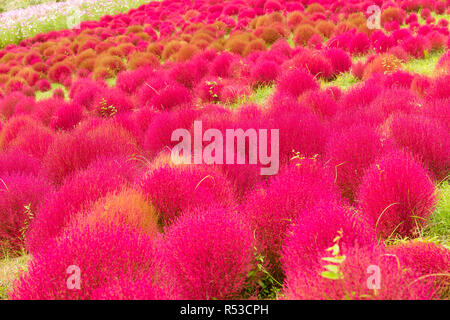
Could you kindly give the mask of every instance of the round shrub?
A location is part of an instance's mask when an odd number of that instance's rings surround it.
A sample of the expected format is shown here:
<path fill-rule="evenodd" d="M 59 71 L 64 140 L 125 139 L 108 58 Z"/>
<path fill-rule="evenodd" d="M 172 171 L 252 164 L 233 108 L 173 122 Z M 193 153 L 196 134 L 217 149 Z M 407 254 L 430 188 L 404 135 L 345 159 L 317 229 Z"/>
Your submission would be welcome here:
<path fill-rule="evenodd" d="M 94 161 L 101 157 L 112 157 L 116 156 L 131 157 L 139 153 L 136 140 L 129 132 L 119 125 L 112 123 L 103 122 L 90 130 L 85 130 L 79 126 L 77 130 L 69 133 L 62 133 L 56 136 L 55 140 L 49 148 L 47 153 L 43 160 L 43 167 L 46 173 L 56 184 L 60 184 L 67 176 L 78 170 L 85 168 Z"/>
<path fill-rule="evenodd" d="M 166 165 L 149 171 L 145 176 L 141 184 L 142 189 L 157 212 L 160 220 L 163 224 L 170 224 L 178 217 L 184 213 L 199 209 L 207 209 L 216 207 L 231 208 L 235 206 L 235 192 L 234 188 L 224 175 L 218 170 L 212 167 L 195 165 L 190 166 L 180 165 L 172 167 Z"/>
<path fill-rule="evenodd" d="M 296 98 L 301 94 L 307 90 L 311 90 L 318 89 L 319 85 L 312 75 L 305 71 L 301 69 L 294 69 L 286 73 L 279 79 L 278 83 L 277 90 L 284 94 L 288 94 Z"/>
<path fill-rule="evenodd" d="M 332 173 L 316 160 L 306 159 L 300 161 L 285 168 L 277 175 L 257 186 L 248 194 L 242 205 L 242 211 L 255 233 L 258 249 L 270 264 L 269 269 L 280 276 L 279 261 L 281 253 L 281 247 L 286 238 L 290 225 L 301 213 L 310 209 L 315 205 L 318 199 L 332 203 L 337 203 L 341 200 L 334 184 Z"/>
<path fill-rule="evenodd" d="M 435 286 L 438 293 L 444 294 L 450 284 L 450 280 L 448 275 L 450 272 L 450 253 L 448 249 L 441 245 L 436 243 L 417 240 L 413 240 L 387 248 L 388 252 L 398 257 L 401 264 L 407 267 L 418 271 L 422 277 L 427 277 Z"/>
<path fill-rule="evenodd" d="M 224 299 L 237 298 L 246 285 L 247 274 L 254 268 L 253 255 L 254 240 L 251 230 L 241 217 L 235 213 L 222 210 L 211 210 L 183 216 L 174 224 L 166 230 L 163 240 L 160 244 L 160 253 L 164 271 L 168 278 L 180 286 L 180 294 L 182 299 Z"/>
<path fill-rule="evenodd" d="M 103 225 L 99 224 L 94 227 L 74 225 L 65 230 L 58 239 L 52 240 L 39 254 L 34 254 L 27 271 L 14 284 L 10 297 L 15 300 L 71 300 L 90 299 L 95 290 L 107 286 L 112 282 L 124 279 L 137 278 L 147 275 L 152 271 L 155 264 L 154 259 L 153 241 L 144 235 L 123 226 Z M 67 284 L 76 285 L 77 281 L 70 278 L 77 276 L 76 270 L 79 270 L 80 281 L 78 290 L 71 289 Z"/>
<path fill-rule="evenodd" d="M 0 183 L 0 218 L 2 222 L 0 225 L 0 243 L 3 249 L 6 249 L 9 253 L 13 255 L 23 247 L 29 223 L 35 213 L 38 212 L 41 202 L 47 195 L 53 191 L 48 181 L 33 174 L 19 173 L 12 173 L 10 174 L 1 174 Z"/>
<path fill-rule="evenodd" d="M 336 177 L 336 183 L 339 187 L 343 196 L 353 202 L 355 193 L 358 189 L 363 175 L 365 171 L 375 160 L 382 153 L 382 146 L 381 137 L 375 131 L 374 127 L 368 124 L 356 124 L 342 131 L 334 133 L 328 142 L 325 151 L 326 157 L 330 159 L 330 165 L 335 168 Z"/>
<path fill-rule="evenodd" d="M 33 254 L 44 248 L 49 241 L 59 235 L 74 219 L 79 212 L 84 212 L 89 211 L 90 207 L 99 199 L 106 196 L 109 193 L 131 186 L 140 172 L 136 164 L 124 158 L 112 158 L 106 159 L 100 159 L 92 164 L 85 170 L 80 171 L 68 178 L 55 193 L 46 199 L 32 221 L 27 239 L 27 249 Z"/>
<path fill-rule="evenodd" d="M 152 204 L 146 200 L 145 196 L 138 191 L 131 189 L 123 189 L 125 190 L 110 193 L 105 197 L 99 200 L 93 204 L 91 210 L 80 218 L 82 223 L 86 223 L 90 225 L 94 225 L 100 222 L 103 224 L 108 224 L 116 226 L 126 225 L 150 236 L 155 236 L 158 232 L 158 216 Z"/>
<path fill-rule="evenodd" d="M 416 155 L 427 167 L 433 174 L 434 178 L 438 181 L 447 177 L 450 169 L 450 134 L 448 130 L 436 120 L 417 115 L 410 115 L 398 114 L 393 117 L 389 127 L 389 136 L 400 146 Z"/>
<path fill-rule="evenodd" d="M 369 167 L 362 179 L 358 194 L 358 201 L 362 213 L 373 219 L 378 235 L 384 239 L 398 235 L 404 237 L 413 235 L 418 227 L 423 226 L 435 208 L 436 202 L 435 187 L 423 166 L 409 155 L 398 151 L 386 154 Z"/>
<path fill-rule="evenodd" d="M 292 271 L 285 281 L 283 292 L 285 299 L 314 299 L 323 300 L 327 299 L 340 300 L 344 299 L 359 300 L 427 300 L 437 296 L 428 281 L 418 281 L 419 274 L 411 270 L 403 270 L 403 266 L 399 264 L 396 258 L 386 253 L 386 249 L 376 246 L 349 248 L 345 250 L 340 250 L 339 255 L 345 255 L 345 260 L 336 266 L 341 277 L 332 279 L 322 276 L 321 272 L 326 270 L 324 266 L 331 263 L 323 260 L 320 268 L 306 271 L 296 267 L 296 260 L 288 261 Z M 381 279 L 380 286 L 376 291 L 368 287 L 368 278 L 373 270 L 379 270 Z M 325 257 L 331 257 L 330 253 L 326 253 Z M 329 246 L 333 245 L 332 241 Z"/>
<path fill-rule="evenodd" d="M 320 200 L 317 204 L 299 213 L 298 217 L 293 220 L 289 234 L 283 245 L 282 252 L 281 262 L 285 277 L 288 281 L 293 278 L 295 278 L 300 269 L 304 272 L 313 271 L 320 266 L 322 257 L 327 256 L 327 250 L 333 243 L 334 240 L 340 232 L 342 237 L 339 242 L 339 247 L 344 250 L 352 248 L 356 246 L 366 246 L 375 244 L 376 235 L 371 225 L 362 217 L 350 209 L 347 209 L 336 203 L 326 203 Z"/>

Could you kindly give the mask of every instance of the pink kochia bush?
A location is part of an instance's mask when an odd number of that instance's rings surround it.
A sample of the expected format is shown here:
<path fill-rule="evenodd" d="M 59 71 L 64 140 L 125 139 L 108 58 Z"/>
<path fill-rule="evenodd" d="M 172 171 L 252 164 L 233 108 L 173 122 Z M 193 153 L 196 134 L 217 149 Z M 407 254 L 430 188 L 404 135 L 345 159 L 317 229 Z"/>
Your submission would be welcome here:
<path fill-rule="evenodd" d="M 167 147 L 170 149 L 179 142 L 172 141 L 171 137 L 174 130 L 181 128 L 189 129 L 196 118 L 197 113 L 195 110 L 187 109 L 180 110 L 171 112 L 167 111 L 161 112 L 152 117 L 144 136 L 143 148 L 152 157 L 156 155 Z"/>
<path fill-rule="evenodd" d="M 271 264 L 270 269 L 278 271 L 278 262 L 281 252 L 281 247 L 292 221 L 304 212 L 313 207 L 318 199 L 332 203 L 339 203 L 340 199 L 338 191 L 333 182 L 333 177 L 329 168 L 323 166 L 318 160 L 304 159 L 288 166 L 268 181 L 256 187 L 247 197 L 241 209 L 255 232 L 259 250 L 266 256 Z"/>
<path fill-rule="evenodd" d="M 21 115 L 11 117 L 2 130 L 0 137 L 0 150 L 11 151 L 11 152 L 19 150 L 41 159 L 45 156 L 47 150 L 52 143 L 54 138 L 54 133 L 48 128 L 42 125 L 29 116 Z"/>
<path fill-rule="evenodd" d="M 356 246 L 340 250 L 340 255 L 345 255 L 344 261 L 337 265 L 341 277 L 337 279 L 329 279 L 322 276 L 321 272 L 326 270 L 323 266 L 331 263 L 323 260 L 321 266 L 312 270 L 299 268 L 298 255 L 286 256 L 290 259 L 286 265 L 290 267 L 283 292 L 285 299 L 314 299 L 323 300 L 327 299 L 340 300 L 344 299 L 361 300 L 425 300 L 436 298 L 436 293 L 429 281 L 420 281 L 420 273 L 410 269 L 405 269 L 403 264 L 399 264 L 396 257 L 386 253 L 384 248 L 375 245 L 363 246 Z M 373 271 L 372 266 L 378 267 L 380 272 L 380 287 L 377 291 L 368 287 L 368 278 Z M 328 251 L 323 257 L 332 257 Z M 330 241 L 329 248 L 334 244 Z"/>
<path fill-rule="evenodd" d="M 15 150 L 10 152 L 4 152 L 0 153 L 0 178 L 4 175 L 17 173 L 39 175 L 41 165 L 40 160 L 21 151 Z"/>
<path fill-rule="evenodd" d="M 288 236 L 283 246 L 281 262 L 283 267 L 284 273 L 287 279 L 291 278 L 299 270 L 306 270 L 317 267 L 320 262 L 319 259 L 327 254 L 326 249 L 331 246 L 333 239 L 337 236 L 339 231 L 344 235 L 339 244 L 344 249 L 350 248 L 356 245 L 366 246 L 375 243 L 376 237 L 373 227 L 368 222 L 366 217 L 360 215 L 335 203 L 320 202 L 317 204 L 299 213 L 299 215 L 293 222 Z"/>
<path fill-rule="evenodd" d="M 154 262 L 154 248 L 152 240 L 143 235 L 125 227 L 99 224 L 95 226 L 79 225 L 75 224 L 63 232 L 58 238 L 53 240 L 40 252 L 34 255 L 30 263 L 28 272 L 24 273 L 14 284 L 10 297 L 14 299 L 60 299 L 69 300 L 90 299 L 95 289 L 107 286 L 113 281 L 143 277 L 153 270 Z M 68 284 L 77 285 L 77 269 L 79 273 L 79 289 L 69 288 Z"/>
<path fill-rule="evenodd" d="M 253 235 L 249 226 L 241 216 L 234 212 L 221 209 L 217 209 L 184 215 L 165 231 L 163 238 L 159 245 L 159 250 L 163 273 L 167 278 L 169 283 L 176 283 L 181 292 L 181 299 L 228 299 L 238 297 L 246 283 L 247 275 L 254 267 L 253 257 L 254 243 Z"/>
<path fill-rule="evenodd" d="M 450 280 L 449 276 L 450 272 L 450 251 L 441 245 L 436 243 L 417 240 L 412 240 L 389 248 L 389 253 L 396 255 L 401 263 L 408 267 L 418 271 L 424 278 L 428 277 L 428 280 L 434 283 L 439 292 L 445 293 L 445 292 L 450 284 Z"/>
<path fill-rule="evenodd" d="M 447 177 L 450 171 L 450 132 L 436 120 L 416 115 L 407 115 L 399 114 L 394 117 L 390 125 L 389 134 L 398 145 L 405 148 L 419 157 L 433 174 L 434 178 L 438 181 Z"/>
<path fill-rule="evenodd" d="M 36 213 L 40 208 L 41 202 L 54 190 L 48 181 L 42 177 L 38 177 L 33 174 L 27 174 L 23 173 L 0 174 L 0 245 L 4 248 L 8 248 L 8 250 L 20 250 L 24 243 L 23 243 L 32 214 Z"/>
<path fill-rule="evenodd" d="M 381 137 L 377 134 L 372 126 L 365 124 L 357 124 L 340 132 L 335 133 L 329 141 L 326 147 L 326 157 L 330 159 L 330 164 L 335 168 L 336 182 L 340 189 L 343 196 L 352 201 L 354 200 L 354 194 L 358 188 L 365 170 L 373 163 L 382 150 L 382 146 Z"/>
<path fill-rule="evenodd" d="M 132 185 L 140 171 L 136 164 L 124 158 L 114 158 L 106 159 L 102 158 L 94 162 L 85 170 L 80 171 L 67 179 L 59 189 L 44 202 L 32 221 L 27 239 L 27 247 L 29 251 L 33 253 L 38 251 L 45 246 L 47 242 L 58 235 L 73 219 L 80 212 L 87 211 L 94 202 L 111 192 L 119 190 L 124 187 Z"/>
<path fill-rule="evenodd" d="M 152 203 L 159 215 L 160 220 L 165 224 L 170 224 L 176 218 L 182 214 L 193 210 L 213 208 L 214 207 L 231 208 L 236 205 L 234 200 L 236 192 L 230 181 L 224 175 L 221 171 L 209 166 L 188 165 L 181 165 L 174 167 L 165 166 L 149 171 L 142 182 L 142 189 Z"/>
<path fill-rule="evenodd" d="M 435 188 L 425 168 L 410 155 L 399 151 L 394 151 L 375 161 L 366 172 L 362 180 L 358 193 L 358 199 L 361 212 L 374 220 L 374 225 L 379 236 L 385 238 L 397 235 L 404 236 L 413 236 L 417 227 L 423 226 L 435 208 L 436 202 Z"/>
<path fill-rule="evenodd" d="M 283 94 L 288 94 L 296 98 L 305 91 L 310 90 L 318 89 L 319 85 L 312 75 L 306 71 L 300 68 L 289 71 L 281 77 L 278 83 L 278 90 Z"/>
<path fill-rule="evenodd" d="M 118 124 L 110 122 L 104 121 L 90 128 L 80 127 L 75 131 L 68 133 L 62 133 L 58 135 L 49 149 L 43 161 L 43 166 L 46 173 L 54 182 L 58 184 L 62 183 L 65 178 L 78 170 L 84 169 L 90 164 L 99 158 L 104 157 L 112 157 L 119 156 L 130 157 L 139 153 L 139 151 L 136 140 L 131 133 Z"/>
<path fill-rule="evenodd" d="M 125 279 L 111 281 L 104 286 L 96 289 L 91 293 L 90 298 L 92 300 L 159 300 L 180 299 L 179 294 L 176 289 L 171 293 L 156 285 L 152 279 L 152 274 L 145 274 L 140 280 Z"/>

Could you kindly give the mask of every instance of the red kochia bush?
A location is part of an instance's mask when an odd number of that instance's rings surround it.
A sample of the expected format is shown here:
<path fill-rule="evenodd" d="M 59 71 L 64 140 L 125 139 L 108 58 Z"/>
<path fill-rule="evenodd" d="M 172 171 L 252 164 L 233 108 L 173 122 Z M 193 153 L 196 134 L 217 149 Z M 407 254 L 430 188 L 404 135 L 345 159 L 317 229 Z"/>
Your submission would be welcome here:
<path fill-rule="evenodd" d="M 30 117 L 26 116 L 15 116 L 8 121 L 2 131 L 0 137 L 0 149 L 7 150 L 21 150 L 40 159 L 44 157 L 49 147 L 52 143 L 54 138 L 54 134 L 49 128 L 45 127 Z"/>
<path fill-rule="evenodd" d="M 389 153 L 375 162 L 366 172 L 363 178 L 359 189 L 358 198 L 359 203 L 362 213 L 372 218 L 375 224 L 376 231 L 381 237 L 386 238 L 397 235 L 404 236 L 412 236 L 417 226 L 422 226 L 433 211 L 436 203 L 435 188 L 423 166 L 419 163 L 410 155 L 398 151 Z"/>
<path fill-rule="evenodd" d="M 181 106 L 189 104 L 192 102 L 192 98 L 191 94 L 189 90 L 183 86 L 176 84 L 174 84 L 160 90 L 154 95 L 150 103 L 153 107 L 159 110 L 164 110 L 171 109 L 177 106 Z"/>
<path fill-rule="evenodd" d="M 398 114 L 393 117 L 389 130 L 389 134 L 398 145 L 405 148 L 419 157 L 433 174 L 436 180 L 444 179 L 449 174 L 450 166 L 450 134 L 447 128 L 442 125 L 436 120 L 417 115 L 410 115 Z"/>
<path fill-rule="evenodd" d="M 163 240 L 160 244 L 160 251 L 163 270 L 171 280 L 179 285 L 182 299 L 227 299 L 240 297 L 240 291 L 245 288 L 247 275 L 254 266 L 253 259 L 254 241 L 251 229 L 238 214 L 224 210 L 212 210 L 183 216 L 174 224 L 166 230 Z"/>
<path fill-rule="evenodd" d="M 103 122 L 96 127 L 84 130 L 84 127 L 78 127 L 76 131 L 68 133 L 62 133 L 56 137 L 52 145 L 49 147 L 48 152 L 43 160 L 43 167 L 50 178 L 57 184 L 61 183 L 65 177 L 78 170 L 86 168 L 89 164 L 101 157 L 121 156 L 130 157 L 139 153 L 135 139 L 129 132 L 119 125 L 113 123 Z"/>
<path fill-rule="evenodd" d="M 389 253 L 396 255 L 402 264 L 419 272 L 422 276 L 426 277 L 435 284 L 438 291 L 444 293 L 450 284 L 450 280 L 449 276 L 450 272 L 450 251 L 441 245 L 432 242 L 418 241 L 413 240 L 389 248 Z"/>
<path fill-rule="evenodd" d="M 175 167 L 165 166 L 150 171 L 146 176 L 142 182 L 142 190 L 148 197 L 158 213 L 160 220 L 165 224 L 170 224 L 176 218 L 183 213 L 197 209 L 206 209 L 214 207 L 232 208 L 235 204 L 235 191 L 232 185 L 220 171 L 210 166 L 201 166 L 195 165 L 189 166 L 181 165 Z"/>
<path fill-rule="evenodd" d="M 110 192 L 115 191 L 132 184 L 139 172 L 138 168 L 135 163 L 123 158 L 113 158 L 105 159 L 103 158 L 94 163 L 85 170 L 79 172 L 66 180 L 56 193 L 47 199 L 33 220 L 30 229 L 27 240 L 27 247 L 31 253 L 37 252 L 46 245 L 48 241 L 56 236 L 72 221 L 74 216 L 79 212 L 86 211 L 100 198 L 105 196 Z"/>
<path fill-rule="evenodd" d="M 0 116 L 6 119 L 8 119 L 22 110 L 22 113 L 27 113 L 33 109 L 34 105 L 34 99 L 29 98 L 25 97 L 21 92 L 15 92 L 8 95 L 2 99 L 0 99 Z"/>
<path fill-rule="evenodd" d="M 210 71 L 211 76 L 224 77 L 228 77 L 230 73 L 230 67 L 232 62 L 234 58 L 232 54 L 228 52 L 225 52 L 218 54 L 216 58 L 215 57 L 213 61 L 211 66 Z"/>
<path fill-rule="evenodd" d="M 17 280 L 10 295 L 11 299 L 35 299 L 42 300 L 65 299 L 70 300 L 89 299 L 94 290 L 108 285 L 113 281 L 124 279 L 138 278 L 146 275 L 153 270 L 154 256 L 153 241 L 145 236 L 123 226 L 101 225 L 93 227 L 74 225 L 63 232 L 59 238 L 51 241 L 43 251 L 33 255 L 28 271 Z M 68 284 L 75 284 L 77 280 L 71 281 L 77 274 L 71 267 L 79 268 L 80 283 L 80 289 L 70 289 Z"/>
<path fill-rule="evenodd" d="M 147 274 L 141 277 L 144 279 L 135 280 L 129 279 L 114 280 L 102 287 L 96 289 L 91 293 L 90 298 L 92 300 L 158 300 L 181 299 L 175 292 L 170 293 L 154 284 L 152 278 L 152 274 Z"/>
<path fill-rule="evenodd" d="M 283 114 L 275 115 L 272 121 L 273 128 L 279 130 L 279 155 L 281 164 L 287 163 L 294 154 L 294 152 L 299 152 L 302 156 L 311 157 L 322 154 L 328 137 L 329 132 L 326 125 L 321 121 L 320 117 L 307 110 L 301 110 L 301 109 L 294 112 L 287 112 Z"/>
<path fill-rule="evenodd" d="M 251 71 L 251 79 L 252 83 L 256 86 L 263 85 L 269 85 L 276 80 L 280 73 L 281 69 L 279 65 L 271 61 L 264 60 L 262 61 L 258 61 L 253 67 Z"/>
<path fill-rule="evenodd" d="M 118 89 L 116 88 L 104 88 L 96 93 L 92 106 L 98 116 L 106 117 L 111 117 L 118 113 L 122 113 L 127 112 L 132 110 L 134 106 L 131 100 Z"/>
<path fill-rule="evenodd" d="M 382 90 L 376 98 L 372 102 L 372 108 L 382 116 L 387 117 L 392 114 L 396 112 L 403 112 L 408 114 L 417 111 L 420 104 L 421 100 L 416 96 L 409 90 L 405 89 L 396 88 L 394 89 L 388 89 Z"/>
<path fill-rule="evenodd" d="M 425 51 L 427 51 L 431 49 L 430 44 L 427 38 L 423 36 L 417 35 L 419 36 L 413 37 L 414 36 L 409 37 L 402 42 L 401 45 L 404 50 L 410 55 L 418 59 L 423 59 L 425 56 Z"/>
<path fill-rule="evenodd" d="M 18 150 L 14 150 L 10 152 L 0 152 L 0 177 L 4 175 L 19 173 L 28 174 L 38 175 L 41 167 L 41 163 L 38 158 L 33 157 L 22 151 Z"/>
<path fill-rule="evenodd" d="M 323 300 L 327 299 L 340 300 L 344 299 L 363 300 L 419 300 L 436 298 L 436 294 L 428 280 L 421 281 L 419 273 L 404 268 L 393 255 L 386 254 L 386 249 L 376 246 L 369 246 L 365 247 L 357 247 L 340 250 L 340 255 L 345 255 L 345 259 L 337 268 L 342 275 L 342 279 L 330 279 L 322 277 L 321 272 L 326 270 L 323 266 L 331 263 L 322 260 L 322 267 L 311 270 L 304 270 L 294 267 L 299 263 L 295 261 L 296 255 L 288 264 L 293 267 L 291 272 L 286 280 L 283 292 L 286 299 L 318 299 Z M 371 266 L 380 272 L 380 287 L 377 291 L 368 287 L 368 279 L 375 269 L 370 269 Z M 331 256 L 329 252 L 324 256 Z M 333 245 L 332 241 L 329 246 Z"/>
<path fill-rule="evenodd" d="M 434 98 L 437 99 L 446 99 L 450 98 L 450 74 L 448 74 L 435 78 L 431 88 L 431 90 L 429 90 L 429 96 Z"/>
<path fill-rule="evenodd" d="M 100 85 L 100 83 L 96 81 L 89 79 L 79 79 L 73 83 L 70 91 L 69 96 L 72 100 L 73 103 L 79 104 L 83 106 L 89 110 L 93 104 L 95 98 L 98 92 L 102 90 L 104 86 Z"/>
<path fill-rule="evenodd" d="M 285 168 L 278 174 L 265 183 L 256 187 L 244 200 L 242 210 L 254 230 L 259 248 L 272 264 L 271 269 L 278 272 L 278 260 L 280 256 L 281 246 L 286 236 L 287 231 L 292 221 L 303 212 L 311 208 L 320 199 L 329 203 L 340 202 L 339 195 L 333 181 L 333 177 L 329 168 L 322 166 L 317 160 L 305 159 L 292 164 Z"/>
<path fill-rule="evenodd" d="M 368 36 L 364 33 L 360 33 L 356 34 L 352 39 L 349 44 L 349 50 L 351 54 L 356 55 L 363 55 L 367 53 L 369 51 L 370 47 L 370 42 Z"/>
<path fill-rule="evenodd" d="M 54 82 L 60 83 L 62 84 L 67 78 L 71 76 L 72 72 L 72 67 L 69 63 L 63 62 L 59 62 L 55 64 L 49 69 L 48 75 L 49 73 L 49 79 Z"/>
<path fill-rule="evenodd" d="M 11 174 L 1 174 L 0 179 L 0 244 L 5 248 L 12 251 L 20 249 L 23 245 L 24 239 L 26 232 L 27 224 L 31 218 L 29 215 L 36 213 L 39 209 L 40 202 L 53 190 L 49 182 L 42 178 L 32 174 L 16 173 Z"/>
<path fill-rule="evenodd" d="M 57 130 L 60 129 L 67 130 L 71 129 L 75 126 L 81 121 L 83 114 L 83 107 L 75 103 L 66 103 L 65 101 L 61 101 L 59 106 L 51 120 L 50 127 Z"/>
<path fill-rule="evenodd" d="M 126 93 L 130 95 L 135 93 L 138 88 L 150 77 L 151 77 L 153 73 L 152 69 L 143 67 L 137 70 L 132 71 L 128 71 L 120 73 L 117 78 L 116 86 Z"/>
<path fill-rule="evenodd" d="M 36 103 L 33 115 L 35 117 L 42 122 L 45 126 L 49 126 L 51 120 L 54 115 L 54 114 L 62 104 L 66 104 L 67 103 L 64 99 L 54 97 L 52 98 L 40 100 Z"/>
<path fill-rule="evenodd" d="M 148 124 L 148 128 L 145 134 L 143 148 L 148 152 L 150 156 L 154 156 L 168 146 L 170 149 L 178 143 L 171 140 L 171 137 L 174 130 L 183 128 L 189 130 L 194 122 L 197 112 L 191 109 L 181 109 L 183 110 L 168 112 L 168 111 L 159 113 L 154 116 L 150 124 Z"/>
<path fill-rule="evenodd" d="M 314 90 L 319 88 L 319 85 L 312 75 L 305 71 L 301 69 L 295 69 L 288 72 L 282 76 L 278 83 L 277 90 L 284 94 L 288 94 L 292 96 L 297 98 L 299 95 L 308 90 Z"/>
<path fill-rule="evenodd" d="M 382 149 L 381 137 L 375 131 L 373 126 L 366 124 L 355 124 L 349 128 L 334 134 L 328 142 L 326 148 L 326 157 L 330 159 L 330 165 L 335 168 L 336 182 L 340 189 L 343 196 L 353 201 L 355 192 L 358 188 L 365 170 L 371 165 L 380 154 Z"/>
<path fill-rule="evenodd" d="M 352 62 L 350 57 L 344 50 L 337 48 L 329 48 L 325 50 L 324 49 L 324 54 L 327 59 L 329 59 L 332 65 L 333 69 L 333 75 L 336 75 L 349 71 L 352 65 Z"/>
<path fill-rule="evenodd" d="M 303 211 L 299 215 L 293 222 L 292 227 L 286 241 L 283 246 L 281 262 L 285 277 L 288 281 L 295 278 L 299 270 L 309 271 L 320 266 L 320 258 L 327 255 L 326 249 L 332 245 L 334 239 L 338 234 L 338 232 L 342 232 L 343 236 L 340 240 L 339 244 L 341 248 L 346 249 L 359 245 L 363 246 L 375 243 L 376 235 L 371 225 L 360 216 L 336 203 L 327 203 L 320 201 L 313 207 Z"/>
<path fill-rule="evenodd" d="M 330 92 L 326 91 L 322 91 L 316 90 L 318 91 L 308 91 L 301 95 L 299 99 L 300 103 L 304 104 L 306 106 L 310 107 L 313 111 L 317 115 L 324 119 L 329 119 L 334 116 L 337 111 L 339 107 L 337 103 L 334 99 Z"/>

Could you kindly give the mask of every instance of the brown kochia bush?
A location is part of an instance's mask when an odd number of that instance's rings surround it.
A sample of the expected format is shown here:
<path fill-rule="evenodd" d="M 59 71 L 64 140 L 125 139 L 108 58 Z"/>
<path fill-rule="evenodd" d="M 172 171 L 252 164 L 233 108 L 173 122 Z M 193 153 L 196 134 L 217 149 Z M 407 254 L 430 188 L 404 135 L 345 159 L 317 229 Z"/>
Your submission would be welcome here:
<path fill-rule="evenodd" d="M 301 24 L 295 29 L 294 34 L 294 38 L 293 38 L 295 46 L 301 46 L 299 45 L 305 46 L 309 40 L 313 35 L 317 34 L 317 32 L 314 27 L 311 26 L 306 24 Z"/>
<path fill-rule="evenodd" d="M 303 14 L 297 11 L 296 11 L 289 13 L 287 16 L 287 22 L 288 26 L 292 29 L 294 29 L 302 22 L 304 18 Z"/>
<path fill-rule="evenodd" d="M 382 12 L 381 17 L 381 24 L 383 25 L 388 22 L 397 21 L 400 25 L 404 22 L 405 15 L 404 11 L 399 8 L 393 7 L 389 7 Z"/>
<path fill-rule="evenodd" d="M 283 38 L 283 36 L 276 28 L 270 27 L 264 27 L 266 28 L 259 29 L 255 31 L 255 35 L 261 38 L 267 44 L 272 44 L 281 38 Z"/>
<path fill-rule="evenodd" d="M 305 12 L 309 14 L 317 13 L 321 13 L 325 12 L 325 10 L 323 6 L 318 3 L 312 3 L 306 8 Z"/>
<path fill-rule="evenodd" d="M 253 34 L 247 33 L 237 33 L 233 35 L 226 41 L 225 45 L 225 49 L 233 53 L 244 55 L 244 52 L 251 41 L 257 39 Z"/>
<path fill-rule="evenodd" d="M 150 66 L 154 67 L 158 65 L 159 65 L 159 61 L 157 57 L 153 54 L 149 52 L 134 52 L 130 57 L 128 61 L 128 68 L 132 70 L 138 69 L 139 67 L 146 66 Z"/>
<path fill-rule="evenodd" d="M 177 40 L 173 40 L 166 44 L 162 52 L 162 58 L 165 60 L 169 59 L 180 50 L 184 42 L 179 41 Z"/>
<path fill-rule="evenodd" d="M 257 39 L 252 41 L 247 45 L 242 54 L 245 57 L 249 55 L 250 53 L 258 51 L 263 51 L 267 50 L 267 47 L 264 41 L 260 39 Z"/>
<path fill-rule="evenodd" d="M 332 22 L 326 21 L 321 21 L 317 23 L 316 28 L 324 37 L 329 38 L 332 36 L 336 28 L 336 27 Z"/>
<path fill-rule="evenodd" d="M 114 76 L 118 74 L 120 72 L 126 69 L 125 65 L 121 58 L 116 56 L 110 55 L 105 54 L 97 59 L 95 68 L 96 67 L 102 67 L 110 71 L 111 75 Z"/>
<path fill-rule="evenodd" d="M 180 62 L 186 61 L 190 59 L 196 54 L 200 51 L 199 50 L 195 45 L 189 44 L 184 44 L 177 53 L 176 56 L 176 60 Z"/>

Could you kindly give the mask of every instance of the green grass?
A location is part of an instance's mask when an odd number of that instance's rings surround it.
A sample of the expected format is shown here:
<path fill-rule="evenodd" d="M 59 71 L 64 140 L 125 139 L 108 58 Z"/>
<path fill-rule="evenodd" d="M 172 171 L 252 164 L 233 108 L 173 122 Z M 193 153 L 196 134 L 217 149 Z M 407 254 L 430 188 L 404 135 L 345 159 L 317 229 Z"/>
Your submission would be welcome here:
<path fill-rule="evenodd" d="M 444 51 L 435 51 L 428 54 L 428 56 L 424 59 L 412 59 L 408 62 L 403 65 L 402 69 L 406 70 L 407 71 L 413 72 L 424 75 L 431 76 L 435 69 L 435 67 L 439 59 L 442 55 Z"/>
<path fill-rule="evenodd" d="M 8 299 L 8 291 L 10 290 L 14 280 L 18 277 L 19 272 L 27 270 L 27 266 L 29 259 L 30 259 L 28 255 L 24 255 L 17 257 L 9 257 L 7 254 L 0 262 L 0 300 L 4 300 Z"/>
<path fill-rule="evenodd" d="M 436 209 L 431 217 L 430 221 L 427 227 L 424 231 L 424 234 L 428 237 L 435 238 L 441 243 L 449 247 L 450 247 L 450 186 L 449 182 L 445 181 L 439 186 L 440 199 Z"/>
<path fill-rule="evenodd" d="M 65 2 L 62 0 L 2 0 L 0 4 L 0 13 L 3 12 L 16 9 L 23 9 L 28 7 L 32 5 L 36 5 L 45 3 L 56 2 Z"/>
<path fill-rule="evenodd" d="M 65 95 L 65 99 L 67 100 L 69 99 L 68 94 L 69 93 L 68 91 L 63 85 L 55 83 L 52 83 L 51 85 L 51 89 L 48 91 L 44 92 L 40 91 L 36 91 L 36 98 L 35 96 L 36 101 L 37 101 L 50 98 L 52 97 L 55 90 L 59 88 L 60 88 L 64 91 Z"/>
<path fill-rule="evenodd" d="M 107 1 L 104 0 L 95 2 L 95 6 L 91 3 L 83 3 L 79 9 L 73 6 L 67 6 L 62 9 L 55 10 L 49 9 L 44 20 L 36 16 L 26 16 L 25 14 L 23 19 L 14 20 L 14 23 L 7 23 L 0 20 L 0 49 L 5 46 L 12 43 L 18 44 L 23 40 L 34 36 L 40 33 L 46 33 L 57 30 L 68 29 L 71 25 L 73 19 L 82 21 L 91 20 L 98 20 L 102 17 L 108 14 L 112 15 L 126 12 L 150 1 L 147 0 L 121 0 Z"/>
<path fill-rule="evenodd" d="M 245 104 L 254 103 L 260 106 L 266 104 L 267 102 L 268 97 L 272 94 L 274 90 L 274 86 L 263 86 L 256 89 L 255 89 L 251 95 L 247 96 L 243 96 L 238 99 L 234 102 L 230 104 L 226 105 L 230 108 L 233 109 Z"/>
<path fill-rule="evenodd" d="M 344 90 L 356 84 L 359 80 L 350 73 L 352 72 L 348 72 L 338 75 L 335 80 L 329 81 L 325 81 L 321 79 L 320 81 L 321 87 L 339 86 L 338 87 Z"/>

